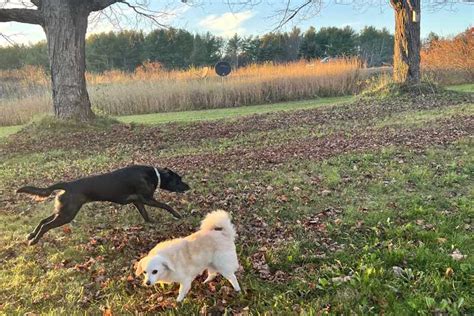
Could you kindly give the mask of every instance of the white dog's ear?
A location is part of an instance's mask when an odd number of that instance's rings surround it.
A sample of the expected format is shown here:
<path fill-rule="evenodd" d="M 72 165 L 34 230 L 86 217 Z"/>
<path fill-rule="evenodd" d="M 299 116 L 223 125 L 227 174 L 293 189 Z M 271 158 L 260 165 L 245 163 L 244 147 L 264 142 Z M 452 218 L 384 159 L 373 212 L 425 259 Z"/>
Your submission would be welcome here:
<path fill-rule="evenodd" d="M 141 260 L 136 263 L 136 266 L 135 275 L 138 276 L 142 274 L 144 270 L 143 269 L 142 265 L 144 258 L 141 259 Z"/>
<path fill-rule="evenodd" d="M 167 270 L 171 271 L 175 271 L 175 268 L 174 267 L 169 260 L 164 260 L 162 263 L 163 267 Z"/>

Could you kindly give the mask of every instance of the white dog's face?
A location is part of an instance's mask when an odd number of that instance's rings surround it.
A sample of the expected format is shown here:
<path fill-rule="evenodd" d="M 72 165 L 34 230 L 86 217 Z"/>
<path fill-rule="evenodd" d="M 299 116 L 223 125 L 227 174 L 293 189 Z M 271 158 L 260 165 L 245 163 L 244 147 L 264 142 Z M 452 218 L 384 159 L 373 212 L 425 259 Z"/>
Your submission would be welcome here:
<path fill-rule="evenodd" d="M 138 262 L 136 270 L 136 274 L 137 276 L 143 273 L 145 277 L 144 280 L 144 284 L 148 286 L 155 284 L 158 280 L 164 280 L 165 278 L 171 270 L 170 266 L 166 259 L 160 256 L 148 256 L 143 258 Z"/>

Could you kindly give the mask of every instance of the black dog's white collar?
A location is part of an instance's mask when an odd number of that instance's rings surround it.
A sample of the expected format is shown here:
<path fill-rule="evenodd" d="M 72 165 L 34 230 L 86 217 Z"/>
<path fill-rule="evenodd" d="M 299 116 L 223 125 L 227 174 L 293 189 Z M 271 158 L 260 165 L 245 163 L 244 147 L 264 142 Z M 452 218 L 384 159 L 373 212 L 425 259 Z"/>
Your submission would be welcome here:
<path fill-rule="evenodd" d="M 158 185 L 157 183 L 157 188 L 160 188 L 161 181 L 161 177 L 159 172 L 157 168 L 155 167 L 154 169 L 157 177 Z"/>

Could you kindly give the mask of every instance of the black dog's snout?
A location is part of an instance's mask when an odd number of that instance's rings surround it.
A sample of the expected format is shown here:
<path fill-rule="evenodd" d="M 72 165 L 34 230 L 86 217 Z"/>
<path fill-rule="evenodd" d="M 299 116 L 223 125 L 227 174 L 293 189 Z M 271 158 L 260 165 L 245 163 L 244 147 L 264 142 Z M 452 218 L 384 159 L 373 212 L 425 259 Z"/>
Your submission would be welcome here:
<path fill-rule="evenodd" d="M 147 281 L 146 284 L 147 285 L 149 286 L 151 283 L 150 281 Z"/>

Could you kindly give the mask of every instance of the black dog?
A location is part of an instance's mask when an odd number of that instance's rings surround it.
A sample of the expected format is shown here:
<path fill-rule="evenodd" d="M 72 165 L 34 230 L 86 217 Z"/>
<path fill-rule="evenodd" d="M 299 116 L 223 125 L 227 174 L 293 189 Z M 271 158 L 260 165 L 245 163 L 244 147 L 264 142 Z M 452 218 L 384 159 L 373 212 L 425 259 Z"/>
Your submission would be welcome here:
<path fill-rule="evenodd" d="M 147 212 L 144 205 L 161 208 L 171 213 L 175 218 L 180 218 L 179 214 L 168 205 L 154 199 L 153 195 L 157 187 L 173 192 L 186 192 L 190 187 L 182 181 L 180 176 L 167 168 L 161 169 L 148 166 L 131 166 L 108 173 L 83 178 L 70 182 L 61 182 L 46 188 L 27 186 L 20 188 L 16 193 L 26 193 L 46 197 L 56 190 L 65 190 L 56 196 L 55 214 L 43 219 L 28 237 L 30 245 L 36 244 L 43 235 L 49 230 L 63 225 L 73 220 L 83 204 L 96 201 L 106 201 L 118 203 L 123 205 L 133 203 L 145 221 L 150 222 Z"/>

